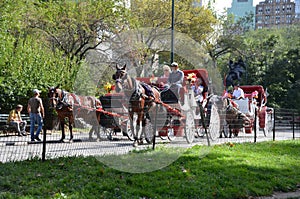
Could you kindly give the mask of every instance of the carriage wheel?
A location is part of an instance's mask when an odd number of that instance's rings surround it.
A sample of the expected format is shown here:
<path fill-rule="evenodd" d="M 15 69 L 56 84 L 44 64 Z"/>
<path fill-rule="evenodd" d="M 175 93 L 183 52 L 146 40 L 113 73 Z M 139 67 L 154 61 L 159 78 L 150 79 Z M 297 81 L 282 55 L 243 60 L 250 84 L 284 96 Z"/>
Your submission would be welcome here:
<path fill-rule="evenodd" d="M 185 135 L 186 139 L 189 144 L 193 142 L 195 135 L 195 123 L 193 115 L 194 114 L 190 111 L 189 110 L 186 114 L 185 127 Z"/>
<path fill-rule="evenodd" d="M 273 116 L 272 113 L 267 113 L 266 111 L 265 123 L 265 127 L 263 129 L 264 136 L 267 137 L 270 131 L 272 131 L 273 127 L 273 119 L 272 121 Z"/>
<path fill-rule="evenodd" d="M 217 107 L 213 104 L 211 107 L 210 119 L 209 128 L 209 135 L 212 140 L 216 140 L 220 135 L 220 118 Z"/>
<path fill-rule="evenodd" d="M 264 126 L 263 130 L 264 135 L 266 138 L 269 132 L 268 128 L 268 124 L 267 117 L 266 118 L 265 127 Z"/>
<path fill-rule="evenodd" d="M 204 137 L 205 133 L 205 131 L 204 127 L 200 126 L 197 126 L 196 129 L 197 137 Z"/>
<path fill-rule="evenodd" d="M 147 143 L 150 144 L 151 144 L 153 140 L 154 135 L 153 131 L 154 132 L 153 126 L 150 120 L 148 119 L 146 119 L 146 121 L 145 132 L 143 136 L 144 136 Z"/>
<path fill-rule="evenodd" d="M 267 121 L 266 124 L 266 129 L 264 129 L 264 133 L 266 137 L 269 133 L 270 132 L 273 130 L 273 121 L 274 123 L 273 118 L 273 114 L 272 112 L 270 113 L 265 114 L 267 115 L 266 120 Z"/>
<path fill-rule="evenodd" d="M 167 136 L 170 141 L 174 141 L 176 138 L 175 133 L 173 128 L 169 128 L 168 131 Z"/>
<path fill-rule="evenodd" d="M 258 135 L 260 127 L 259 129 L 259 119 L 257 115 L 256 115 L 254 119 L 256 121 L 256 125 L 254 121 L 253 122 L 253 126 L 252 131 L 254 134 L 254 129 L 256 129 L 256 135 Z"/>
<path fill-rule="evenodd" d="M 123 133 L 127 136 L 130 141 L 134 141 L 134 138 L 133 133 L 130 127 L 130 119 L 127 120 L 127 121 L 123 123 L 122 128 Z"/>

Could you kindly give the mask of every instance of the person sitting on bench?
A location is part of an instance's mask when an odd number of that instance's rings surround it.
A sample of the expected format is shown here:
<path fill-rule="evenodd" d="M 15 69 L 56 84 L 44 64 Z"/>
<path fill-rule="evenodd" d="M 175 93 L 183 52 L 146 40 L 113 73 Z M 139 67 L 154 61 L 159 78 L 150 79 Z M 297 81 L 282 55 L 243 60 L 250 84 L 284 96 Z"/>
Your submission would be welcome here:
<path fill-rule="evenodd" d="M 21 116 L 21 112 L 23 108 L 23 106 L 21 105 L 17 105 L 14 109 L 10 111 L 7 123 L 10 125 L 15 127 L 17 131 L 19 137 L 20 136 L 26 136 L 26 132 L 25 130 L 27 122 L 22 120 Z"/>

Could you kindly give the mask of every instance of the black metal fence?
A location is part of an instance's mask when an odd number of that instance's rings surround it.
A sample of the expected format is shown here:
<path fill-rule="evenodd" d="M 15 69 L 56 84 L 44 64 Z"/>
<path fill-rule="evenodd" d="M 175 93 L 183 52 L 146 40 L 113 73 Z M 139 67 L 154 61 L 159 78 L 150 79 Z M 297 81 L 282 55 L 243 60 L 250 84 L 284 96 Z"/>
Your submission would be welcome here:
<path fill-rule="evenodd" d="M 292 134 L 292 138 L 294 139 L 296 138 L 300 138 L 300 133 L 299 135 L 300 127 L 300 115 L 298 111 L 294 109 L 275 109 L 274 114 L 274 120 L 273 137 L 274 141 L 276 138 L 276 133 L 279 132 L 288 132 Z"/>
<path fill-rule="evenodd" d="M 78 118 L 76 121 L 74 130 L 74 138 L 72 142 L 68 141 L 69 129 L 65 125 L 66 135 L 64 142 L 60 142 L 61 136 L 61 130 L 57 122 L 53 122 L 55 116 L 51 116 L 49 120 L 51 124 L 44 125 L 44 129 L 41 133 L 40 137 L 42 141 L 31 142 L 29 132 L 27 136 L 17 136 L 13 133 L 4 134 L 1 130 L 0 135 L 0 162 L 19 161 L 30 159 L 38 158 L 43 160 L 65 156 L 84 156 L 110 154 L 123 154 L 133 150 L 132 142 L 123 132 L 101 126 L 95 126 L 85 123 L 83 119 Z M 260 131 L 250 134 L 242 133 L 234 138 L 218 138 L 214 143 L 231 142 L 238 142 L 247 141 L 256 142 L 270 140 L 300 139 L 300 115 L 296 110 L 288 109 L 275 109 L 273 115 L 273 127 L 267 136 L 266 136 Z M 205 137 L 199 137 L 194 140 L 194 143 L 207 144 Z M 144 145 L 144 147 L 152 147 L 149 145 Z M 120 117 L 115 119 L 119 122 Z M 156 138 L 157 140 L 161 140 L 160 138 Z"/>

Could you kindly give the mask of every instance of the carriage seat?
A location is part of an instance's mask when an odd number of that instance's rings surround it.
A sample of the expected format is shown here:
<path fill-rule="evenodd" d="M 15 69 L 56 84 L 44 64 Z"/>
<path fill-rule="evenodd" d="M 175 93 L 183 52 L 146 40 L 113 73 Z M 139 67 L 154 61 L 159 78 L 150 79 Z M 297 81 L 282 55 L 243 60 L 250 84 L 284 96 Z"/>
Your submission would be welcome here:
<path fill-rule="evenodd" d="M 236 100 L 238 99 L 233 99 L 233 100 L 237 105 L 238 103 L 238 108 L 242 113 L 247 114 L 249 113 L 249 99 L 247 98 L 243 99 Z"/>

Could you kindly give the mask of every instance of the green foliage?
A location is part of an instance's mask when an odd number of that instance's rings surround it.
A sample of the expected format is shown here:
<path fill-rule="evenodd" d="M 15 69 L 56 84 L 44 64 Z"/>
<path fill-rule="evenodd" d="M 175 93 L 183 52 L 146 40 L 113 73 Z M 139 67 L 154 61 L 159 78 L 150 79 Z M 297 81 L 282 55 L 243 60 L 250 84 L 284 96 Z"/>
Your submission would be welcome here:
<path fill-rule="evenodd" d="M 208 155 L 204 157 L 199 157 L 199 153 L 205 146 L 194 146 L 170 165 L 159 170 L 149 173 L 138 173 L 134 174 L 117 171 L 101 163 L 94 157 L 79 157 L 51 159 L 42 162 L 37 159 L 28 161 L 0 164 L 0 197 L 7 198 L 127 198 L 228 198 L 249 198 L 261 196 L 272 195 L 274 191 L 295 191 L 300 180 L 300 168 L 299 164 L 300 146 L 299 140 L 284 141 L 236 144 L 231 143 L 213 146 Z M 174 154 L 173 150 L 169 148 L 169 154 Z M 127 158 L 123 155 L 119 158 Z"/>
<path fill-rule="evenodd" d="M 299 74 L 300 68 L 299 54 L 300 44 L 298 40 L 300 33 L 300 26 L 292 26 L 279 29 L 264 29 L 252 31 L 248 31 L 243 34 L 234 37 L 230 39 L 236 41 L 231 43 L 230 42 L 223 47 L 225 49 L 231 49 L 219 58 L 218 62 L 221 73 L 225 76 L 228 72 L 228 63 L 229 59 L 237 60 L 240 56 L 246 63 L 245 73 L 242 78 L 241 84 L 261 85 L 268 89 L 268 106 L 286 108 L 296 108 L 300 110 L 298 92 L 295 92 L 298 87 Z M 226 35 L 221 36 L 227 39 Z M 242 45 L 234 45 L 240 43 Z"/>
<path fill-rule="evenodd" d="M 134 19 L 131 27 L 135 30 L 135 34 L 131 36 L 132 40 L 130 44 L 133 52 L 126 55 L 132 59 L 137 59 L 136 63 L 140 63 L 135 67 L 142 67 L 141 65 L 145 65 L 144 67 L 151 67 L 155 61 L 154 58 L 154 54 L 158 54 L 162 56 L 160 63 L 166 63 L 170 64 L 170 45 L 172 13 L 171 12 L 171 1 L 151 0 L 135 0 L 131 2 L 131 7 L 132 15 Z M 177 50 L 175 59 L 182 66 L 190 69 L 200 67 L 194 61 L 188 60 L 184 57 L 184 53 L 191 52 L 193 48 L 197 48 L 190 57 L 198 58 L 198 62 L 203 59 L 204 50 L 201 48 L 202 43 L 213 30 L 213 26 L 217 23 L 216 19 L 213 15 L 210 10 L 197 6 L 193 6 L 194 1 L 190 0 L 185 1 L 177 1 L 175 4 L 175 18 L 174 29 L 184 36 L 180 36 L 176 33 L 175 41 Z M 191 46 L 190 42 L 183 42 L 184 38 L 181 37 L 192 38 L 194 43 L 197 42 L 199 46 Z M 145 70 L 153 70 L 151 68 Z M 153 72 L 157 73 L 159 70 Z"/>
<path fill-rule="evenodd" d="M 0 62 L 0 89 L 1 93 L 0 100 L 2 111 L 6 111 L 12 107 L 17 103 L 27 104 L 27 100 L 32 94 L 32 89 L 37 88 L 43 91 L 42 95 L 47 98 L 46 91 L 48 86 L 54 86 L 58 85 L 65 90 L 72 91 L 76 80 L 78 71 L 85 60 L 87 52 L 95 48 L 110 37 L 109 33 L 116 33 L 122 30 L 124 26 L 128 23 L 127 18 L 128 12 L 121 2 L 122 1 L 114 0 L 109 1 L 105 0 L 99 1 L 90 0 L 86 1 L 66 1 L 13 0 L 9 1 L 0 1 L 0 53 L 1 57 Z M 95 88 L 82 88 L 88 84 L 81 84 L 81 90 L 85 90 L 87 94 L 95 94 Z M 79 78 L 78 81 L 89 83 Z"/>

